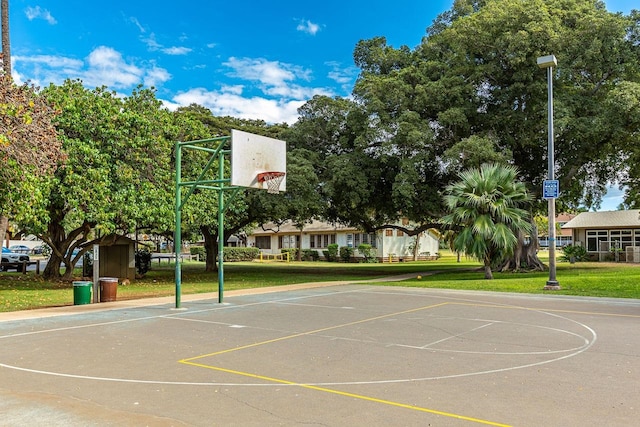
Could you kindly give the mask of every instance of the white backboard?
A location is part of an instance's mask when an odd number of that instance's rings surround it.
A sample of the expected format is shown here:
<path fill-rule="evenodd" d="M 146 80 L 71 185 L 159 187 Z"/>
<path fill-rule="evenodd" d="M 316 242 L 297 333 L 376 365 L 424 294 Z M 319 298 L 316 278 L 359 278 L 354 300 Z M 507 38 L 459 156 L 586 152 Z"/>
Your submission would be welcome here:
<path fill-rule="evenodd" d="M 237 130 L 232 130 L 231 137 L 231 186 L 237 186 L 263 189 L 267 189 L 266 183 L 258 182 L 258 174 L 266 172 L 286 172 L 286 142 L 281 140 L 262 136 Z M 286 175 L 279 188 L 280 191 L 286 191 Z"/>

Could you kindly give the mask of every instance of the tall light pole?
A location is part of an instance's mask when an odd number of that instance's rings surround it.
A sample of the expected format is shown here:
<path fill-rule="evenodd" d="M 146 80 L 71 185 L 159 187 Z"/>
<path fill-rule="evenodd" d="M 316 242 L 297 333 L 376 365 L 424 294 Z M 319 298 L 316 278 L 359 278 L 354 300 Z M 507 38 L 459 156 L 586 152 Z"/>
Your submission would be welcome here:
<path fill-rule="evenodd" d="M 545 290 L 557 290 L 561 288 L 556 278 L 556 260 L 555 256 L 556 242 L 555 217 L 555 200 L 558 196 L 559 190 L 558 181 L 554 179 L 554 148 L 553 103 L 553 69 L 557 64 L 557 58 L 553 55 L 548 55 L 537 58 L 537 64 L 540 68 L 547 69 L 548 91 L 548 178 L 545 182 L 543 190 L 543 196 L 548 199 L 548 222 L 549 226 L 548 237 L 549 259 L 549 279 L 546 283 Z"/>

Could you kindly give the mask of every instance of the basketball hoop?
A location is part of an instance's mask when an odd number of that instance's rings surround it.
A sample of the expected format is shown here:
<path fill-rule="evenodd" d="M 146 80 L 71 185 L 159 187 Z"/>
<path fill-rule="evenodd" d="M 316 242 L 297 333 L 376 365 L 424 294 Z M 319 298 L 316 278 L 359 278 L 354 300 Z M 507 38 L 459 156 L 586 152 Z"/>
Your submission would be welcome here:
<path fill-rule="evenodd" d="M 286 174 L 285 172 L 265 172 L 258 174 L 257 178 L 259 182 L 266 183 L 267 187 L 267 192 L 271 194 L 278 194 L 280 186 Z"/>

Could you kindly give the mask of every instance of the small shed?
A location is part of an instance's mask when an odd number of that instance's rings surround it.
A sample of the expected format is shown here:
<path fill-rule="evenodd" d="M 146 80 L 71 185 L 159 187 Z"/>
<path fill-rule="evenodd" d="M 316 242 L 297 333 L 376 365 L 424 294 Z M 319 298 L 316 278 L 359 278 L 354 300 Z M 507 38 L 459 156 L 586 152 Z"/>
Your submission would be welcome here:
<path fill-rule="evenodd" d="M 99 243 L 99 275 L 102 277 L 115 277 L 121 279 L 127 279 L 131 280 L 135 279 L 136 268 L 135 267 L 135 241 L 125 236 L 111 234 L 102 238 Z"/>

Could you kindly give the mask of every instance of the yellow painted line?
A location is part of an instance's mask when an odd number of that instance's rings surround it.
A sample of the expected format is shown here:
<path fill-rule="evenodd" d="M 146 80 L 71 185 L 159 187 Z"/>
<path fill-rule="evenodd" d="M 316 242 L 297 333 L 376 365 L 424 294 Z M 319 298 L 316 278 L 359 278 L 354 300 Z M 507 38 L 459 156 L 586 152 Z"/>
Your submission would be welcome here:
<path fill-rule="evenodd" d="M 180 363 L 222 372 L 238 375 L 261 380 L 304 388 L 338 395 L 392 406 L 407 409 L 423 412 L 446 417 L 472 422 L 485 425 L 505 427 L 510 427 L 509 425 L 446 412 L 382 399 L 321 387 L 312 385 L 302 384 L 280 379 L 229 369 L 196 363 L 191 362 L 183 359 Z"/>
<path fill-rule="evenodd" d="M 181 360 L 180 362 L 184 363 L 204 358 L 242 350 L 255 347 L 282 341 L 291 339 L 302 336 L 309 335 L 354 325 L 360 324 L 373 321 L 395 316 L 419 311 L 438 307 L 447 305 L 450 303 L 448 302 L 416 308 L 379 316 L 342 324 L 299 333 L 273 339 L 237 347 L 232 348 Z"/>
<path fill-rule="evenodd" d="M 542 308 L 536 308 L 517 306 L 505 305 L 489 304 L 467 303 L 456 302 L 452 302 L 448 304 L 455 305 L 474 306 L 483 307 L 487 307 L 509 309 L 516 309 L 532 311 L 543 312 L 563 313 L 574 314 L 593 315 L 598 316 L 621 317 L 636 318 L 640 318 L 640 315 L 633 315 L 610 313 L 594 312 L 571 310 L 552 309 Z"/>

